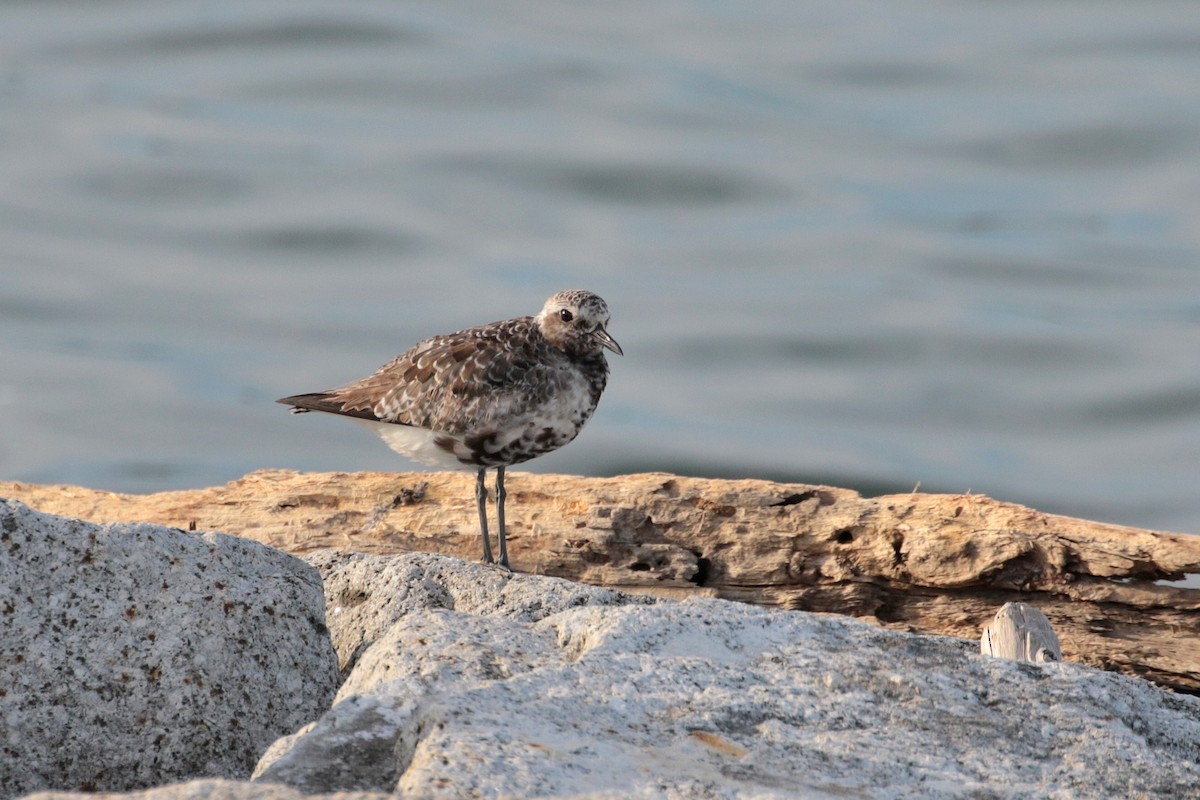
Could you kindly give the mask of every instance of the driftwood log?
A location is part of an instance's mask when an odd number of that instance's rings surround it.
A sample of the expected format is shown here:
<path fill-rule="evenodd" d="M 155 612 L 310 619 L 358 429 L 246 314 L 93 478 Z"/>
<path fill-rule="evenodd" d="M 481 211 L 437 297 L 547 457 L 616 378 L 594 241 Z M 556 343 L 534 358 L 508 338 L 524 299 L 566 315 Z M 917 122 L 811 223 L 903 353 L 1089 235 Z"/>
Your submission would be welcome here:
<path fill-rule="evenodd" d="M 1200 694 L 1200 590 L 1159 584 L 1200 571 L 1200 536 L 1162 533 L 1053 515 L 978 495 L 902 494 L 867 499 L 848 489 L 751 481 L 695 479 L 665 474 L 639 474 L 604 479 L 514 473 L 507 480 L 510 555 L 516 571 L 557 576 L 595 584 L 678 597 L 696 593 L 771 606 L 855 615 L 894 628 L 975 639 L 1005 601 L 1026 602 L 1043 611 L 1059 635 L 1064 659 L 1140 676 L 1179 691 Z M 481 554 L 472 477 L 465 474 L 300 473 L 261 470 L 221 487 L 146 495 L 125 495 L 73 487 L 0 482 L 0 496 L 18 499 L 39 510 L 101 522 L 149 521 L 185 529 L 216 530 L 248 537 L 295 554 L 330 546 L 380 554 L 428 550 L 476 560 Z"/>

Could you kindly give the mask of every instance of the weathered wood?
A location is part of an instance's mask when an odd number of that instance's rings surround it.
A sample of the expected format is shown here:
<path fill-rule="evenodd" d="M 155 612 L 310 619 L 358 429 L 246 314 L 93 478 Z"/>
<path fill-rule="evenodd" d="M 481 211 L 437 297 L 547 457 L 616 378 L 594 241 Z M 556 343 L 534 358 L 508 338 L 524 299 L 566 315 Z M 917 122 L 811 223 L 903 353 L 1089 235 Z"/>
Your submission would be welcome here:
<path fill-rule="evenodd" d="M 981 636 L 981 653 L 996 657 L 1020 660 L 1037 663 L 1062 661 L 1061 648 L 1057 637 L 1047 618 L 1037 609 L 1027 603 L 1008 602 L 1000 609 L 993 620 L 985 626 Z"/>
<path fill-rule="evenodd" d="M 848 489 L 764 482 L 696 479 L 664 474 L 640 474 L 604 479 L 509 473 L 507 506 L 512 563 L 518 571 L 560 576 L 590 583 L 675 596 L 697 593 L 785 608 L 851 614 L 897 628 L 974 638 L 1005 601 L 1023 601 L 1041 608 L 1059 634 L 1065 659 L 1141 676 L 1182 691 L 1200 694 L 1200 590 L 1156 584 L 1200 571 L 1200 537 L 1156 532 L 1053 515 L 977 495 L 904 494 L 867 499 Z M 333 546 L 377 553 L 430 550 L 475 559 L 480 550 L 471 476 L 452 473 L 387 474 L 363 473 L 302 474 L 262 470 L 220 487 L 137 496 L 85 489 L 0 482 L 0 495 L 19 499 L 40 510 L 104 522 L 138 520 L 239 534 L 294 553 Z"/>

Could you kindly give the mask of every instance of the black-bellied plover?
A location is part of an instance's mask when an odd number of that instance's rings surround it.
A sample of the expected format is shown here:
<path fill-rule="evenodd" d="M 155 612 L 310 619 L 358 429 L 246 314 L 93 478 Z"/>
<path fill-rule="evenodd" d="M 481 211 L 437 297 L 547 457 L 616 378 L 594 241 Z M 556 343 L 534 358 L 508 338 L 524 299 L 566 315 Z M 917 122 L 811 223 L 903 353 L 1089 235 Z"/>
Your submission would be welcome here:
<path fill-rule="evenodd" d="M 392 449 L 417 462 L 442 469 L 476 469 L 476 496 L 485 563 L 494 563 L 488 535 L 485 474 L 488 467 L 495 467 L 499 563 L 508 569 L 504 508 L 504 469 L 555 450 L 573 440 L 592 414 L 607 383 L 608 366 L 603 349 L 624 354 L 606 329 L 610 315 L 604 299 L 586 290 L 569 290 L 551 296 L 536 317 L 519 317 L 424 340 L 384 365 L 372 375 L 338 389 L 282 398 L 276 402 L 292 406 L 293 413 L 318 411 L 348 416 L 375 429 Z"/>

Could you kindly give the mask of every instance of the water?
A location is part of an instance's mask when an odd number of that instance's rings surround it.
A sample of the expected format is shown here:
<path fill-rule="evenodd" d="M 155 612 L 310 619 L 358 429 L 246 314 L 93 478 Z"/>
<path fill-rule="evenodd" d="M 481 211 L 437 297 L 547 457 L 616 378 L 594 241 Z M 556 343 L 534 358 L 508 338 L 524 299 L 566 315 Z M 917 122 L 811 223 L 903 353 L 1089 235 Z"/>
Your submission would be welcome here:
<path fill-rule="evenodd" d="M 16 2 L 0 5 L 0 477 L 141 492 L 219 484 L 257 468 L 400 470 L 412 468 L 366 432 L 339 419 L 291 418 L 273 398 L 345 383 L 430 334 L 535 311 L 552 291 L 579 286 L 602 293 L 614 311 L 611 331 L 625 348 L 597 414 L 577 442 L 528 468 L 597 475 L 644 469 L 833 483 L 872 493 L 913 490 L 983 493 L 1047 510 L 1147 527 L 1200 532 L 1200 25 L 1193 2 L 891 3 L 389 3 L 222 2 Z"/>

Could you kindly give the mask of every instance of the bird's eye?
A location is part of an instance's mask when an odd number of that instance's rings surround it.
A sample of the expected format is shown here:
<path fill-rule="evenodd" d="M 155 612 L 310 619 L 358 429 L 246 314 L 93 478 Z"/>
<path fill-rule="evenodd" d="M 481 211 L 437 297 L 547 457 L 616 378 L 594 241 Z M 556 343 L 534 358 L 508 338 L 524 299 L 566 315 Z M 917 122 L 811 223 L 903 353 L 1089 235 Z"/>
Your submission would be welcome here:
<path fill-rule="evenodd" d="M 573 315 L 571 311 L 567 309 L 561 309 L 559 313 L 560 319 L 564 322 L 569 322 L 573 320 Z"/>

